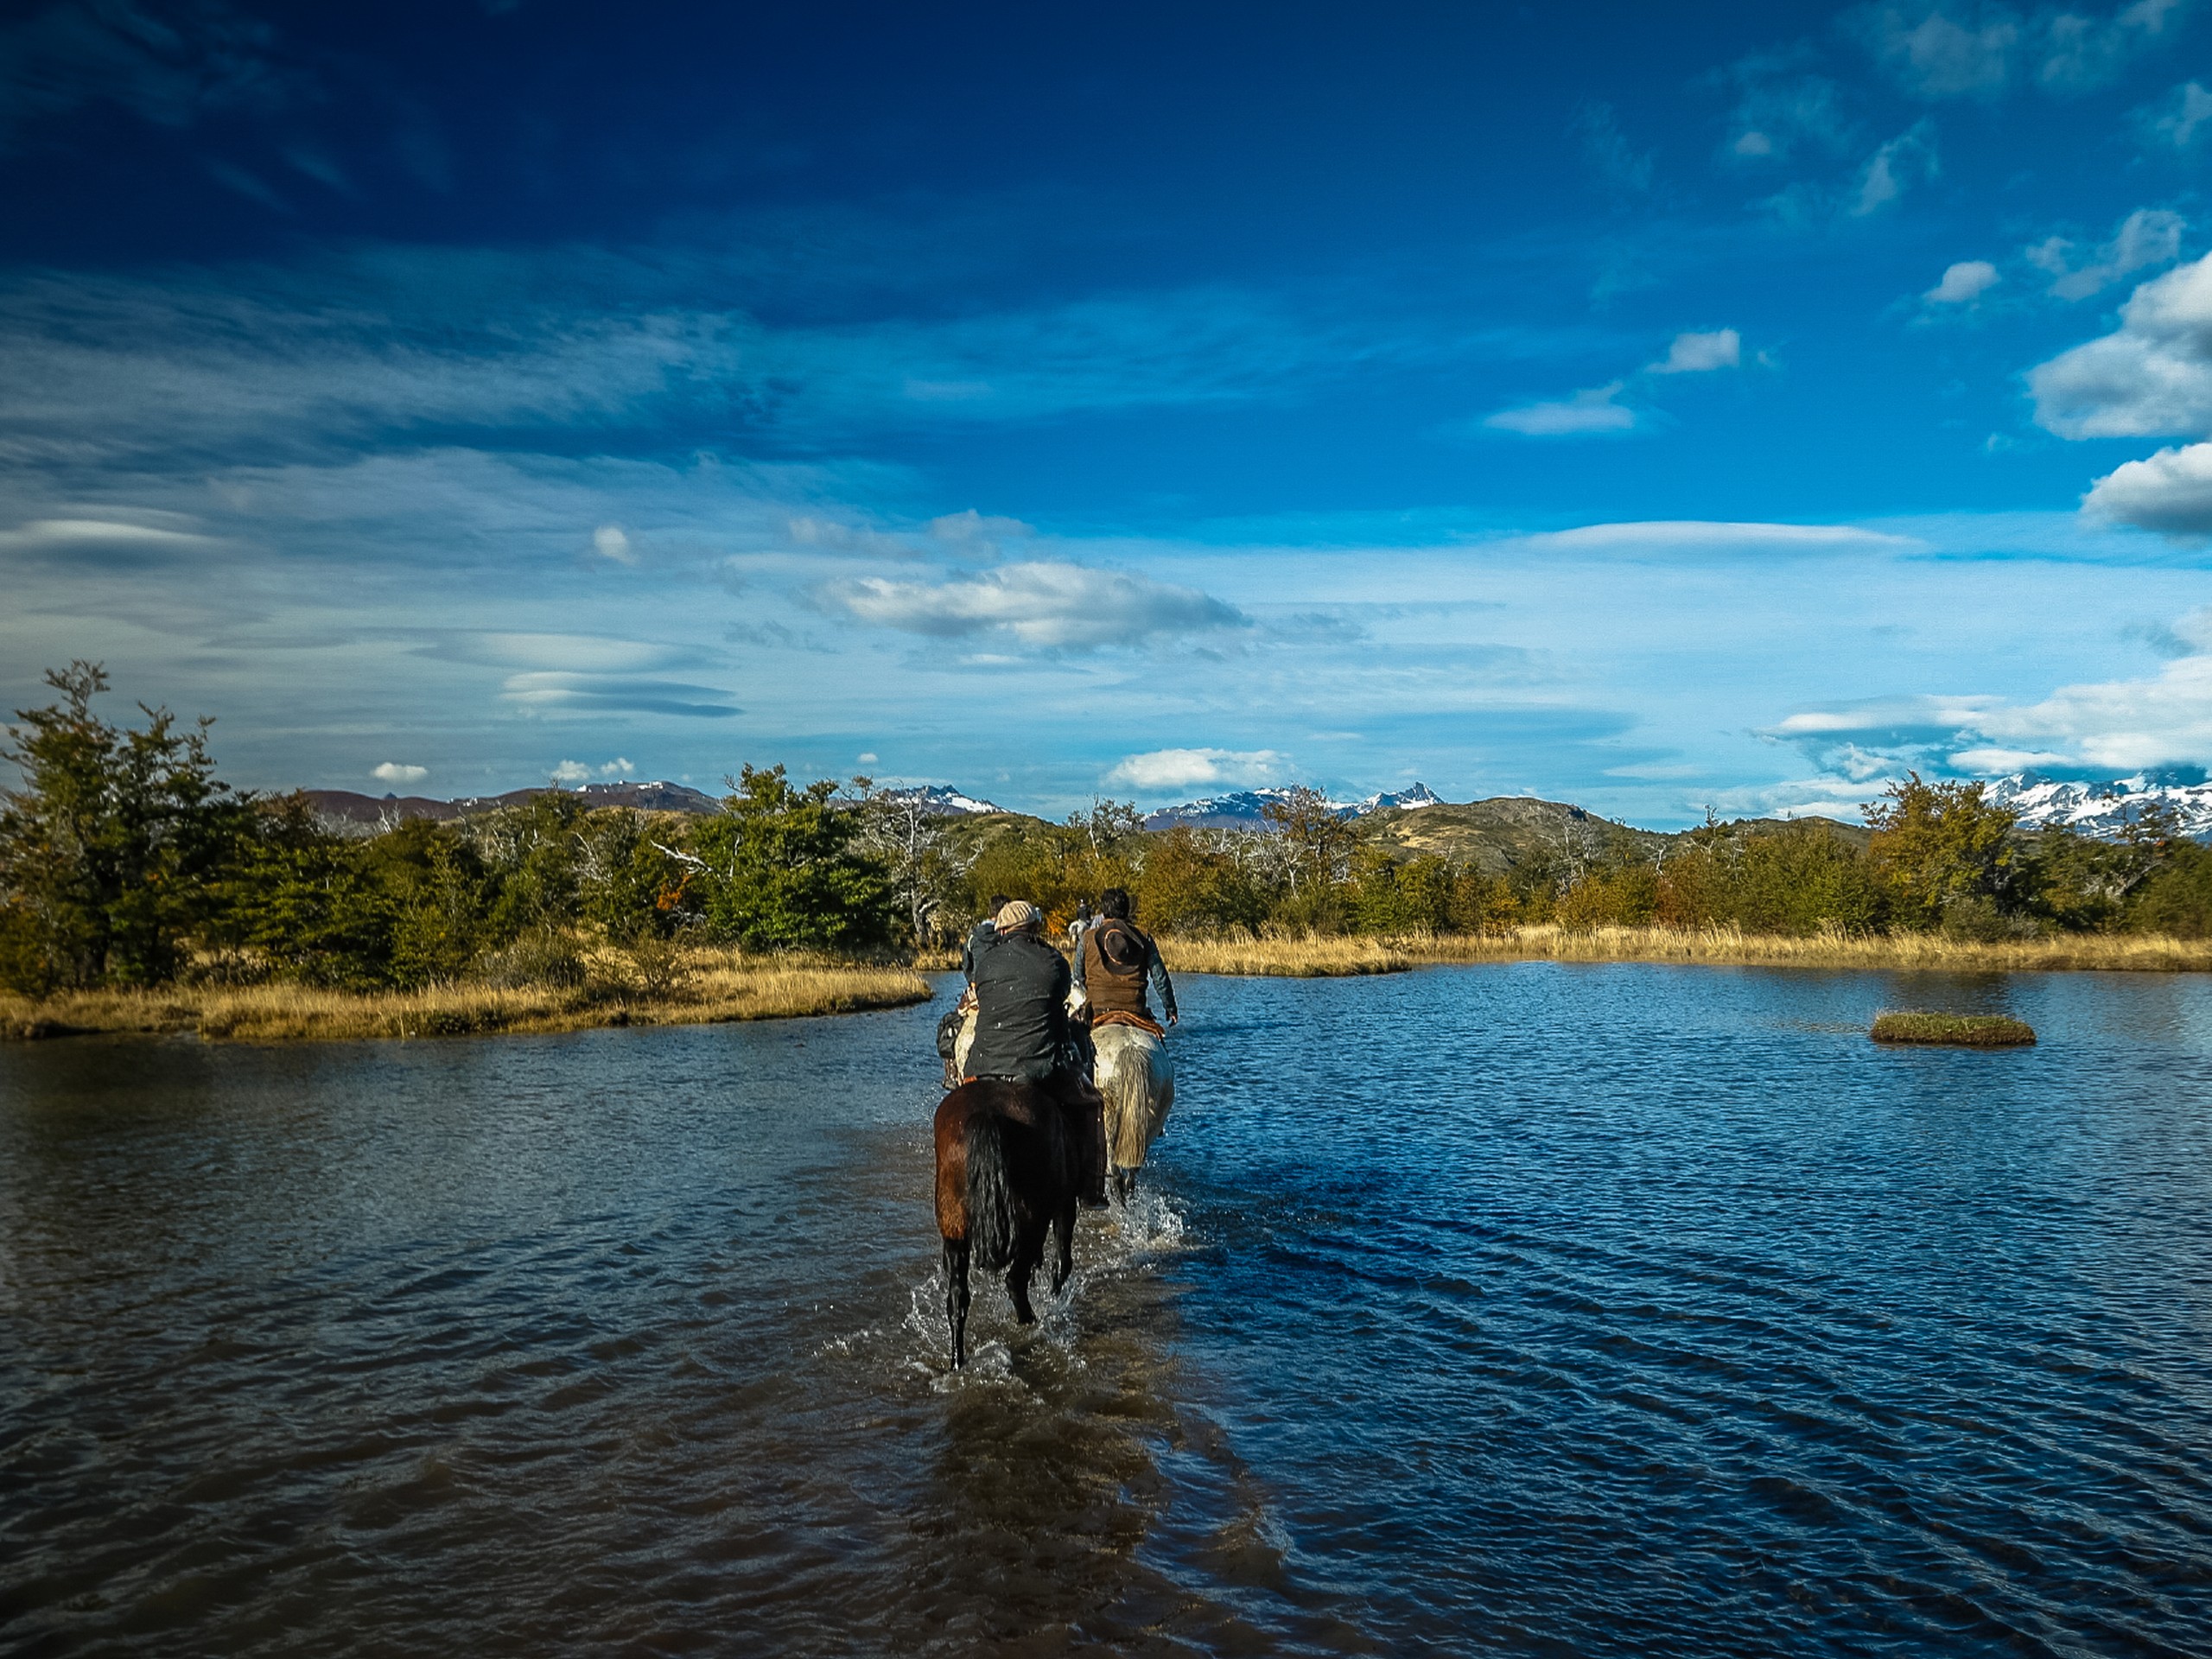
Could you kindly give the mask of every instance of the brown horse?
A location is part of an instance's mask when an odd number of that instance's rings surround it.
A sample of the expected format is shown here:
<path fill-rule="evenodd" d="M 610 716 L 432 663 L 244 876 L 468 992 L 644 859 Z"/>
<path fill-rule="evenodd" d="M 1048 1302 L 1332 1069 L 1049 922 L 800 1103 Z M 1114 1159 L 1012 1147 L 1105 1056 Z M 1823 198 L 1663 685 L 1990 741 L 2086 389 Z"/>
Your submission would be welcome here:
<path fill-rule="evenodd" d="M 1027 1294 L 1029 1277 L 1042 1261 L 1048 1229 L 1058 1235 L 1051 1288 L 1058 1294 L 1071 1271 L 1071 1241 L 1077 1205 L 1080 1155 L 1053 1096 L 1034 1085 L 1001 1079 L 963 1083 L 944 1098 L 935 1115 L 936 1205 L 947 1279 L 946 1303 L 955 1367 L 965 1365 L 965 1325 L 969 1302 L 969 1267 L 986 1272 L 1003 1270 L 1019 1322 L 1035 1320 Z"/>

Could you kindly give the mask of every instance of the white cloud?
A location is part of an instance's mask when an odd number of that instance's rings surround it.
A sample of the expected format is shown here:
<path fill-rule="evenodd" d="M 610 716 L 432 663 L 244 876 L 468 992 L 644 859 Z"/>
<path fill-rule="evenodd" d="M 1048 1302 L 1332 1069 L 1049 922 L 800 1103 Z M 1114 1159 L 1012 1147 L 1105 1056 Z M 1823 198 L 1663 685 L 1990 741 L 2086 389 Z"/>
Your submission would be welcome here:
<path fill-rule="evenodd" d="M 2170 264 L 2177 257 L 2185 222 L 2179 214 L 2166 210 L 2140 209 L 2129 214 L 2109 241 L 2086 263 L 2075 264 L 2075 244 L 2055 236 L 2025 251 L 2030 262 L 2054 276 L 2050 293 L 2069 302 L 2090 296 L 2116 281 L 2136 271 Z"/>
<path fill-rule="evenodd" d="M 207 537 L 164 528 L 112 519 L 70 518 L 35 519 L 22 524 L 13 531 L 0 532 L 0 551 L 16 550 L 63 553 L 105 548 L 129 550 L 184 550 L 210 543 Z"/>
<path fill-rule="evenodd" d="M 2002 279 L 1993 264 L 1987 261 L 1975 260 L 1955 263 L 1946 268 L 1939 283 L 1923 295 L 1923 300 L 1931 304 L 1958 305 L 1970 303 Z"/>
<path fill-rule="evenodd" d="M 789 541 L 796 547 L 866 556 L 911 558 L 916 550 L 906 542 L 881 531 L 810 515 L 800 515 L 787 519 L 785 528 Z"/>
<path fill-rule="evenodd" d="M 2037 81 L 2047 89 L 2061 92 L 2085 92 L 2108 84 L 2119 75 L 2132 59 L 2169 36 L 2169 26 L 2185 8 L 2185 0 L 2135 0 L 2104 20 L 2064 11 L 2039 19 Z"/>
<path fill-rule="evenodd" d="M 1927 101 L 2000 96 L 2025 68 L 2035 85 L 2055 94 L 2075 94 L 2108 85 L 2139 55 L 2167 40 L 2186 0 L 2134 0 L 2101 17 L 2069 10 L 2041 10 L 2031 19 L 2002 4 L 1944 3 L 1871 6 L 1855 16 L 1859 34 L 1902 91 Z"/>
<path fill-rule="evenodd" d="M 618 757 L 599 767 L 600 776 L 606 779 L 627 779 L 634 770 L 633 763 L 626 757 Z"/>
<path fill-rule="evenodd" d="M 2067 438 L 2203 434 L 2212 430 L 2212 256 L 2176 269 L 2139 286 L 2120 310 L 2120 328 L 2039 365 L 2028 375 L 2039 424 Z"/>
<path fill-rule="evenodd" d="M 1847 213 L 1856 217 L 1868 216 L 1895 201 L 1911 186 L 1934 177 L 1939 170 L 1931 123 L 1923 119 L 1911 129 L 1881 145 L 1861 169 Z"/>
<path fill-rule="evenodd" d="M 1841 115 L 1836 84 L 1824 78 L 1796 73 L 1803 57 L 1798 53 L 1757 54 L 1738 61 L 1713 79 L 1735 86 L 1740 96 L 1729 124 L 1735 136 L 1728 143 L 1728 152 L 1740 161 L 1786 160 L 1803 147 L 1838 155 L 1849 144 L 1849 124 Z"/>
<path fill-rule="evenodd" d="M 1658 374 L 1697 373 L 1740 366 L 1741 344 L 1738 332 L 1732 327 L 1715 331 L 1680 333 L 1673 339 L 1667 358 L 1649 366 L 1648 372 Z"/>
<path fill-rule="evenodd" d="M 504 682 L 499 698 L 524 712 L 546 715 L 602 715 L 616 714 L 662 714 L 693 717 L 723 718 L 741 712 L 717 688 L 658 679 L 628 678 L 613 675 L 543 671 L 512 674 Z"/>
<path fill-rule="evenodd" d="M 429 777 L 429 769 L 421 766 L 386 761 L 373 768 L 372 775 L 378 781 L 395 785 L 413 785 Z"/>
<path fill-rule="evenodd" d="M 599 527 L 594 533 L 593 541 L 595 550 L 607 559 L 625 564 L 633 564 L 636 561 L 636 554 L 626 532 L 618 526 L 609 524 Z"/>
<path fill-rule="evenodd" d="M 1971 22 L 1961 22 L 1942 8 L 1910 7 L 1893 4 L 1867 8 L 1855 20 L 1870 48 L 1904 92 L 1926 100 L 1993 96 L 2002 92 L 2012 77 L 2013 57 L 2020 44 L 2022 30 L 2018 18 L 2001 10 L 1980 13 Z"/>
<path fill-rule="evenodd" d="M 1137 643 L 1154 636 L 1243 626 L 1246 619 L 1234 608 L 1195 589 L 1156 582 L 1144 576 L 1063 563 L 1033 560 L 938 583 L 868 578 L 831 583 L 821 591 L 825 601 L 871 625 L 943 639 L 996 633 L 1033 648 L 1082 648 Z"/>
<path fill-rule="evenodd" d="M 592 769 L 583 763 L 564 759 L 553 768 L 550 775 L 554 782 L 565 785 L 578 785 L 588 781 L 592 776 Z"/>
<path fill-rule="evenodd" d="M 1654 164 L 1652 154 L 1636 150 L 1622 130 L 1611 105 L 1593 100 L 1582 105 L 1576 112 L 1573 125 L 1583 140 L 1586 157 L 1603 181 L 1619 194 L 1647 194 L 1651 188 Z"/>
<path fill-rule="evenodd" d="M 2194 145 L 2202 129 L 2212 119 L 2212 93 L 2194 79 L 2177 86 L 2159 105 L 2136 111 L 2136 124 L 2142 135 L 2152 143 L 2185 151 Z"/>
<path fill-rule="evenodd" d="M 493 666 L 584 673 L 624 673 L 664 668 L 690 660 L 696 653 L 685 648 L 645 641 L 590 634 L 482 631 L 448 636 L 432 648 L 436 654 Z"/>
<path fill-rule="evenodd" d="M 1284 775 L 1286 756 L 1273 750 L 1235 751 L 1218 748 L 1170 748 L 1126 756 L 1106 774 L 1103 782 L 1145 791 L 1179 791 L 1207 786 L 1248 787 L 1271 782 Z"/>
<path fill-rule="evenodd" d="M 972 507 L 957 514 L 944 515 L 930 521 L 926 529 L 937 542 L 958 550 L 988 555 L 995 553 L 1004 542 L 1031 539 L 1035 534 L 1033 527 L 1009 517 L 983 515 Z"/>
<path fill-rule="evenodd" d="M 856 756 L 856 763 L 862 765 L 874 765 L 878 763 L 880 757 L 874 752 L 862 752 Z"/>
<path fill-rule="evenodd" d="M 1637 521 L 1595 524 L 1511 538 L 1510 546 L 1541 552 L 1601 553 L 1649 551 L 1670 554 L 1696 550 L 1754 553 L 1902 551 L 1922 545 L 1913 539 L 1851 526 L 1692 520 L 1688 521 Z"/>
<path fill-rule="evenodd" d="M 1804 747 L 1827 770 L 1857 781 L 1929 764 L 1993 774 L 2029 768 L 2070 768 L 2119 775 L 2145 768 L 2212 763 L 2212 617 L 2199 610 L 2177 623 L 2172 634 L 2194 649 L 2148 677 L 2066 685 L 2036 702 L 2023 704 L 1985 696 L 1904 697 L 1799 712 L 1765 734 Z"/>
<path fill-rule="evenodd" d="M 1577 435 L 1631 429 L 1637 423 L 1637 412 L 1616 402 L 1625 383 L 1615 380 L 1606 385 L 1577 392 L 1566 400 L 1542 402 L 1499 411 L 1485 417 L 1483 425 L 1534 436 Z"/>
<path fill-rule="evenodd" d="M 2146 459 L 2126 462 L 2094 483 L 2083 501 L 2083 512 L 2093 518 L 2178 536 L 2212 535 L 2212 442 L 2163 448 Z"/>

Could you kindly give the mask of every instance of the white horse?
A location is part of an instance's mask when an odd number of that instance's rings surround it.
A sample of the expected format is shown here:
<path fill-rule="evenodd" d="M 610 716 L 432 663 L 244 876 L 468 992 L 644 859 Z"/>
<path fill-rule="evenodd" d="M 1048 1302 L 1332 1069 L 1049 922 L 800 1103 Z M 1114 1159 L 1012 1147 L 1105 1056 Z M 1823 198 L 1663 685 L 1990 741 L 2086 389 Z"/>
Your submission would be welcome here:
<path fill-rule="evenodd" d="M 1150 1146 L 1161 1134 L 1173 1103 L 1175 1084 L 1173 1065 L 1165 1041 L 1150 1029 L 1103 1019 L 1092 1028 L 1091 1037 L 1096 1057 L 1093 1080 L 1104 1102 L 1105 1134 L 1114 1192 L 1125 1203 L 1134 1192 L 1137 1175 Z"/>

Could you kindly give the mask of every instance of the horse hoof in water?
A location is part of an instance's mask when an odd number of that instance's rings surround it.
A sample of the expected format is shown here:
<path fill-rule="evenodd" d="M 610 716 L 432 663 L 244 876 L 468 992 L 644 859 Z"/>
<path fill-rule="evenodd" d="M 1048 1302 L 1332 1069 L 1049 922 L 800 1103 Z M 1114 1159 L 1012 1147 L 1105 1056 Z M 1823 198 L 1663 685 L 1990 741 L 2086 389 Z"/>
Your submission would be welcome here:
<path fill-rule="evenodd" d="M 1111 1175 L 1113 1193 L 1116 1201 L 1125 1206 L 1133 1199 L 1136 1186 L 1137 1171 L 1116 1166 Z"/>

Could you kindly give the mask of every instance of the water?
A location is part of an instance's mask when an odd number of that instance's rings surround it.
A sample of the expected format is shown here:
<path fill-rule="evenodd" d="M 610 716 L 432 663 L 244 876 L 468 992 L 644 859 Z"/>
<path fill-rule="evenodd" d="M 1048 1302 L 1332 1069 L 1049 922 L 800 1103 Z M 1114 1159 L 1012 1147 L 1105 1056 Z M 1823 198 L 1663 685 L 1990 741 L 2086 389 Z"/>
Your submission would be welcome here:
<path fill-rule="evenodd" d="M 1138 1210 L 1118 1230 L 1085 1217 L 1071 1290 L 1021 1332 L 995 1284 L 978 1294 L 976 1365 L 948 1377 L 928 1192 L 932 1008 L 822 1021 L 532 1039 L 276 1048 L 79 1040 L 0 1049 L 0 1649 L 16 1654 L 837 1653 L 2106 1654 L 2212 1649 L 2212 983 L 2148 975 L 1936 978 L 1522 963 L 1346 982 L 1189 982 L 1178 1109 Z M 2019 1053 L 1878 1051 L 1862 1033 L 1877 1007 L 1905 1003 L 2015 1013 L 2044 1037 Z"/>

